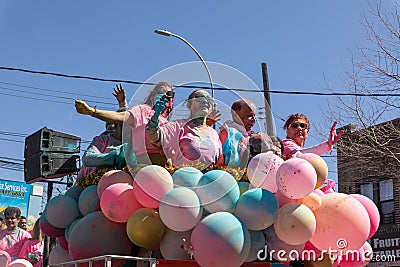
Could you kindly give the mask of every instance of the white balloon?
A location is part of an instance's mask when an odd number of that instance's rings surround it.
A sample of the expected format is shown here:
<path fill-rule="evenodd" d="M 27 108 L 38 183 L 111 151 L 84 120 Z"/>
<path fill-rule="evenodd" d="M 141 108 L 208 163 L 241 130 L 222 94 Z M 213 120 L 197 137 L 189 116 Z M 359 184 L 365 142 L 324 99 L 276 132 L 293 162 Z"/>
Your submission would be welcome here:
<path fill-rule="evenodd" d="M 250 161 L 247 168 L 247 175 L 251 184 L 255 187 L 262 188 L 266 189 L 273 193 L 277 192 L 276 175 L 278 169 L 280 165 L 284 162 L 283 159 L 274 154 L 271 150 L 268 152 L 259 154 L 254 157 Z"/>
<path fill-rule="evenodd" d="M 182 187 L 178 187 L 180 188 L 175 188 L 167 192 L 160 202 L 159 211 L 160 217 L 163 223 L 169 228 L 175 231 L 186 231 L 192 229 L 200 220 L 202 216 L 203 212 L 200 201 L 198 197 L 195 192 L 190 189 Z"/>

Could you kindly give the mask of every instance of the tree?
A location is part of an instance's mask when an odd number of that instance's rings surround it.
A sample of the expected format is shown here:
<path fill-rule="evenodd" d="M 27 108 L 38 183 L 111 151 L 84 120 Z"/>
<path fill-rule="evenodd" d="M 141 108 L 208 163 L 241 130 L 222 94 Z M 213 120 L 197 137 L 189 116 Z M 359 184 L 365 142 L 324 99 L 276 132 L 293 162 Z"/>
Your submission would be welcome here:
<path fill-rule="evenodd" d="M 395 119 L 399 116 L 400 84 L 399 68 L 400 64 L 400 16 L 398 12 L 398 4 L 391 13 L 382 13 L 381 2 L 375 3 L 369 2 L 369 12 L 362 15 L 362 20 L 369 46 L 358 48 L 352 57 L 350 68 L 346 68 L 343 80 L 346 88 L 351 96 L 338 96 L 335 104 L 331 104 L 328 111 L 325 115 L 335 118 L 343 125 L 347 132 L 341 139 L 338 145 L 338 161 L 349 158 L 363 164 L 356 164 L 360 169 L 370 171 L 371 175 L 378 174 L 393 173 L 392 167 L 400 166 L 400 119 Z M 375 166 L 374 161 L 385 162 L 385 168 Z M 330 87 L 330 91 L 335 91 Z"/>

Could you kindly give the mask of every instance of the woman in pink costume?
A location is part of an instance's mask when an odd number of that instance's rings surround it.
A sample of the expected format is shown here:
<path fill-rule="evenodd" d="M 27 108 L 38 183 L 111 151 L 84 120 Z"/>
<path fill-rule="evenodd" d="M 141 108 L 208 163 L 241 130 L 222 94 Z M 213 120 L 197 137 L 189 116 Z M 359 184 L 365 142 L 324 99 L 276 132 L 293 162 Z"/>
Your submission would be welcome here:
<path fill-rule="evenodd" d="M 39 219 L 38 219 L 35 224 L 32 233 L 32 238 L 28 239 L 24 244 L 19 255 L 20 260 L 21 259 L 25 259 L 32 263 L 33 267 L 40 267 L 42 266 L 43 258 L 43 254 L 44 244 L 43 242 L 44 238 L 41 231 L 39 223 Z"/>
<path fill-rule="evenodd" d="M 133 107 L 123 112 L 119 112 L 95 109 L 97 107 L 91 107 L 81 100 L 75 100 L 75 106 L 78 113 L 83 114 L 90 115 L 105 122 L 119 124 L 124 123 L 124 127 L 129 126 L 124 130 L 123 143 L 127 143 L 125 154 L 128 164 L 130 163 L 129 159 L 129 155 L 136 155 L 138 165 L 139 164 L 155 164 L 163 166 L 166 162 L 165 156 L 160 148 L 151 144 L 145 135 L 145 130 L 148 121 L 154 113 L 153 107 L 155 102 L 165 96 L 169 96 L 171 99 L 160 115 L 160 124 L 165 124 L 168 120 L 168 116 L 173 104 L 173 94 L 166 93 L 172 91 L 172 86 L 166 82 L 159 82 L 150 93 L 144 103 Z M 124 90 L 121 84 L 113 91 L 119 91 Z"/>
<path fill-rule="evenodd" d="M 333 145 L 336 144 L 344 132 L 343 130 L 336 134 L 336 126 L 337 122 L 335 121 L 330 129 L 330 133 L 329 137 L 327 141 L 311 147 L 305 148 L 304 147 L 306 139 L 307 139 L 310 127 L 310 123 L 306 115 L 297 113 L 289 116 L 285 123 L 283 127 L 286 131 L 287 139 L 283 139 L 282 142 L 284 146 L 284 150 L 283 157 L 286 160 L 291 158 L 294 154 L 298 152 L 305 153 L 313 153 L 319 155 L 332 150 Z"/>

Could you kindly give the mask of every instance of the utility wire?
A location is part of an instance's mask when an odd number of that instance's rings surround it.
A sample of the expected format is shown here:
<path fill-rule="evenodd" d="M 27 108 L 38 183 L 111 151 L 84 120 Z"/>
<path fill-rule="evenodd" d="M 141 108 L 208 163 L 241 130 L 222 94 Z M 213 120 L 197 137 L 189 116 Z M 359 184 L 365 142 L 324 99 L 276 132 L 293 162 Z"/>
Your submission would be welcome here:
<path fill-rule="evenodd" d="M 0 156 L 0 159 L 10 160 L 24 162 L 24 160 L 13 158 L 8 157 L 4 157 Z"/>
<path fill-rule="evenodd" d="M 49 89 L 37 87 L 35 87 L 23 85 L 13 83 L 3 82 L 0 81 L 0 84 L 12 85 L 13 86 L 22 87 L 39 90 L 43 91 L 47 91 L 59 93 L 66 94 L 72 94 L 69 92 L 67 92 L 59 90 Z M 80 96 L 91 97 L 95 98 L 99 98 L 109 100 L 113 100 L 113 98 L 109 97 L 96 96 L 94 95 L 80 94 Z"/>
<path fill-rule="evenodd" d="M 0 70 L 16 71 L 35 74 L 48 75 L 70 78 L 81 79 L 85 79 L 99 81 L 119 83 L 123 83 L 141 85 L 156 85 L 155 83 L 141 82 L 128 80 L 114 79 L 110 79 L 94 77 L 78 75 L 72 75 L 52 72 L 42 71 L 38 71 L 18 68 L 8 67 L 4 67 L 0 66 Z M 267 91 L 271 93 L 282 94 L 307 95 L 332 96 L 348 96 L 371 97 L 385 97 L 390 96 L 399 97 L 400 94 L 392 93 L 391 94 L 385 93 L 374 93 L 370 94 L 360 93 L 332 93 L 315 92 L 293 91 L 269 90 Z M 254 92 L 264 92 L 264 90 L 254 89 L 234 88 L 230 88 L 216 87 L 212 88 L 208 86 L 204 86 L 176 85 L 172 86 L 179 88 L 204 89 L 211 89 L 223 91 L 231 91 Z"/>
<path fill-rule="evenodd" d="M 24 138 L 28 137 L 28 134 L 26 134 L 15 132 L 8 132 L 0 131 L 0 135 L 11 136 L 20 137 Z M 0 140 L 11 141 L 24 143 L 24 141 L 15 140 L 0 138 Z M 91 143 L 92 141 L 85 140 L 81 140 L 81 143 Z"/>
<path fill-rule="evenodd" d="M 42 93 L 34 92 L 27 91 L 23 90 L 14 89 L 2 87 L 0 85 L 0 89 L 16 92 L 21 92 L 29 94 L 39 95 L 43 96 L 56 98 L 63 99 L 72 100 L 72 101 L 68 103 L 73 103 L 71 102 L 77 98 L 70 97 L 56 96 Z M 111 104 L 108 102 L 92 101 L 90 102 L 95 102 L 101 104 L 107 104 L 105 105 Z"/>
<path fill-rule="evenodd" d="M 20 143 L 24 143 L 24 141 L 15 140 L 3 138 L 0 138 L 0 140 L 14 142 Z"/>

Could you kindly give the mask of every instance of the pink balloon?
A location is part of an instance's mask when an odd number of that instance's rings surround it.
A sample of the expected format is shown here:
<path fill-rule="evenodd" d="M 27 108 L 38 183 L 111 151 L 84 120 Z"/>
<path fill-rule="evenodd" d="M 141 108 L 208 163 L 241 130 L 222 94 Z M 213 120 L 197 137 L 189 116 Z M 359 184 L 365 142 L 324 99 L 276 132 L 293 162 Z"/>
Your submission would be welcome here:
<path fill-rule="evenodd" d="M 315 189 L 313 192 L 321 196 L 325 194 L 321 189 Z"/>
<path fill-rule="evenodd" d="M 270 151 L 270 152 L 258 154 L 255 157 L 251 159 L 247 167 L 247 175 L 251 184 L 255 187 L 262 188 L 267 190 L 273 193 L 277 192 L 278 190 L 276 182 L 276 174 L 278 169 L 280 165 L 284 162 L 282 158 L 279 157 Z"/>
<path fill-rule="evenodd" d="M 365 263 L 365 252 L 363 247 L 362 247 L 357 250 L 351 251 L 343 255 L 339 258 L 339 266 L 342 267 L 359 267 L 364 265 Z"/>
<path fill-rule="evenodd" d="M 101 196 L 105 189 L 109 186 L 113 184 L 120 183 L 126 183 L 132 185 L 133 185 L 133 180 L 131 176 L 125 172 L 121 170 L 112 170 L 107 172 L 100 178 L 97 189 L 98 197 L 101 198 Z"/>
<path fill-rule="evenodd" d="M 65 235 L 61 236 L 60 236 L 56 238 L 57 242 L 60 246 L 62 248 L 66 250 L 68 250 L 68 242 L 65 236 Z"/>
<path fill-rule="evenodd" d="M 306 196 L 313 191 L 316 185 L 317 181 L 317 175 L 313 165 L 304 159 L 298 158 L 291 158 L 280 165 L 277 172 L 276 178 L 278 190 L 286 197 L 296 199 L 300 199 Z"/>
<path fill-rule="evenodd" d="M 302 199 L 298 199 L 288 198 L 285 196 L 279 191 L 278 190 L 275 194 L 276 199 L 277 197 L 279 208 L 285 205 L 285 204 L 292 203 L 301 203 Z"/>
<path fill-rule="evenodd" d="M 370 232 L 368 236 L 368 239 L 372 237 L 376 232 L 379 226 L 380 220 L 380 216 L 379 211 L 375 204 L 372 200 L 365 196 L 360 194 L 351 194 L 349 195 L 355 198 L 363 205 L 367 212 L 369 216 L 370 222 Z"/>
<path fill-rule="evenodd" d="M 125 183 L 117 183 L 111 185 L 104 190 L 101 196 L 100 202 L 100 206 L 103 213 L 109 220 L 120 223 L 126 223 L 131 215 L 138 209 L 143 207 L 137 200 L 133 192 L 133 186 L 129 184 Z"/>
<path fill-rule="evenodd" d="M 67 262 L 71 261 L 71 259 L 69 255 L 68 250 L 66 250 L 57 245 L 50 251 L 49 256 L 49 264 L 55 264 Z M 68 265 L 63 265 L 66 267 L 74 267 L 73 263 Z"/>
<path fill-rule="evenodd" d="M 75 225 L 70 233 L 68 245 L 71 260 L 76 260 L 105 255 L 127 255 L 131 252 L 132 244 L 127 235 L 126 228 L 126 224 L 113 222 L 107 219 L 101 211 L 88 214 L 84 217 Z M 93 267 L 104 267 L 104 260 L 94 262 Z M 113 262 L 112 266 L 118 266 L 118 263 L 122 264 L 124 262 L 114 261 Z"/>
<path fill-rule="evenodd" d="M 48 222 L 46 217 L 46 213 L 43 213 L 40 218 L 39 224 L 42 231 L 45 235 L 52 237 L 56 237 L 64 235 L 65 229 L 63 228 L 58 228 L 54 226 Z"/>
<path fill-rule="evenodd" d="M 305 205 L 313 211 L 317 210 L 321 205 L 322 203 L 321 196 L 316 193 L 312 192 L 307 196 L 305 197 L 301 200 L 301 204 L 303 204 Z"/>
<path fill-rule="evenodd" d="M 335 191 L 336 182 L 330 179 L 327 179 L 327 184 L 319 189 L 325 194 L 334 193 Z"/>
<path fill-rule="evenodd" d="M 160 166 L 154 165 L 150 165 L 143 168 L 135 175 L 134 182 L 134 193 L 139 203 L 145 207 L 155 209 L 159 207 L 160 201 L 167 192 L 173 188 L 173 180 L 169 172 L 164 168 Z"/>
<path fill-rule="evenodd" d="M 5 267 L 11 262 L 11 258 L 8 252 L 4 251 L 5 250 L 0 250 L 0 267 Z"/>
<path fill-rule="evenodd" d="M 310 242 L 320 250 L 335 250 L 345 252 L 349 250 L 356 250 L 360 248 L 367 239 L 370 232 L 370 224 L 365 222 L 369 222 L 369 217 L 367 212 L 360 202 L 351 196 L 341 193 L 332 193 L 321 196 L 322 203 L 320 208 L 314 212 L 317 224 L 316 230 L 314 234 L 310 239 Z"/>
<path fill-rule="evenodd" d="M 306 160 L 313 165 L 314 168 L 317 174 L 317 181 L 316 186 L 317 188 L 323 185 L 328 176 L 328 167 L 325 161 L 319 155 L 312 153 L 299 153 L 298 158 L 301 158 Z"/>
<path fill-rule="evenodd" d="M 371 261 L 373 257 L 373 250 L 369 242 L 365 242 L 362 248 L 364 249 L 364 251 L 365 261 L 363 266 L 366 266 L 370 261 L 371 263 Z"/>
<path fill-rule="evenodd" d="M 33 267 L 33 266 L 28 260 L 24 259 L 17 259 L 13 261 L 6 267 Z"/>
<path fill-rule="evenodd" d="M 315 261 L 315 259 L 319 258 L 321 254 L 321 250 L 320 250 L 314 246 L 311 242 L 307 241 L 304 246 L 304 249 L 302 253 L 301 254 L 301 258 L 304 260 L 311 261 Z"/>

